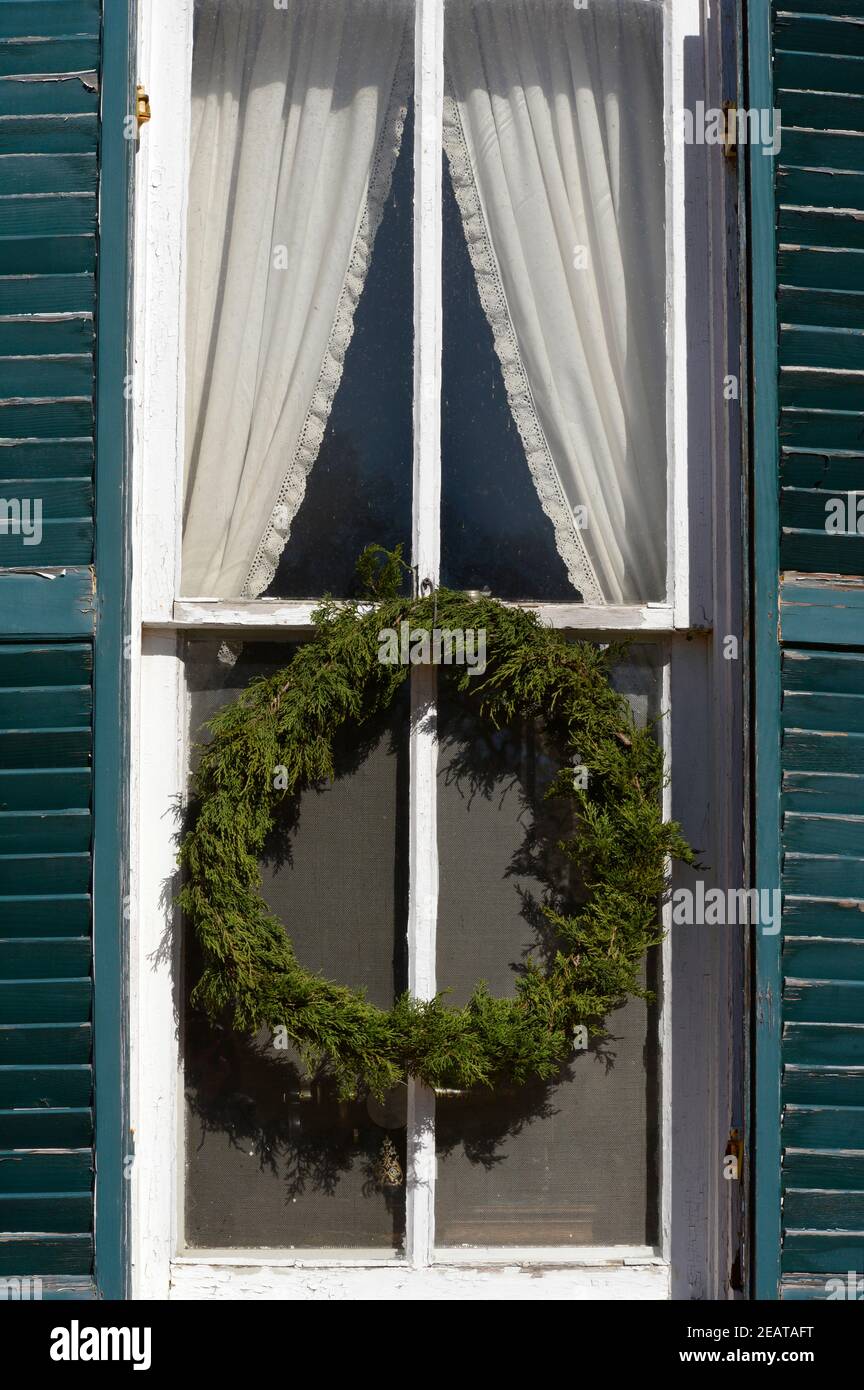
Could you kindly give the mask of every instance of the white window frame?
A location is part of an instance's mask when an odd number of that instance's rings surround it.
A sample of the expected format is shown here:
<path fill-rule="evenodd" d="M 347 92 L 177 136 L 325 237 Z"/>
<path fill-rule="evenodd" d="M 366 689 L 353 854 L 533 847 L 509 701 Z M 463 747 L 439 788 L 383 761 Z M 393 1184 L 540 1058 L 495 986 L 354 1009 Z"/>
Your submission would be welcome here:
<path fill-rule="evenodd" d="M 139 79 L 147 85 L 154 114 L 137 154 L 133 410 L 134 574 L 130 655 L 134 665 L 130 931 L 132 1099 L 135 1159 L 131 1168 L 134 1297 L 373 1297 L 666 1298 L 680 1282 L 675 1247 L 694 1246 L 687 1198 L 723 1167 L 718 1135 L 727 1125 L 739 1067 L 734 1004 L 741 946 L 728 939 L 664 946 L 661 1010 L 660 1241 L 657 1247 L 436 1250 L 434 1243 L 434 1133 L 422 1124 L 434 1108 L 434 1096 L 418 1084 L 409 1086 L 409 1131 L 426 1136 L 409 1148 L 405 1255 L 357 1251 L 186 1251 L 182 1240 L 183 1092 L 177 1018 L 177 925 L 169 902 L 177 857 L 172 807 L 186 792 L 188 702 L 181 651 L 185 631 L 244 629 L 287 636 L 310 630 L 312 602 L 179 598 L 183 478 L 185 233 L 193 0 L 152 0 L 139 17 Z M 735 769 L 699 768 L 708 726 L 719 716 L 730 724 L 730 761 L 741 754 L 736 732 L 741 707 L 726 663 L 718 662 L 716 631 L 732 632 L 737 601 L 727 572 L 716 573 L 718 523 L 710 494 L 722 497 L 733 473 L 729 411 L 709 402 L 695 431 L 687 392 L 694 362 L 693 324 L 704 326 L 706 297 L 718 326 L 702 353 L 708 371 L 724 348 L 728 304 L 710 280 L 712 236 L 725 226 L 729 184 L 700 152 L 706 190 L 704 269 L 688 255 L 685 237 L 695 235 L 684 182 L 693 153 L 669 139 L 672 111 L 684 104 L 695 39 L 701 38 L 706 87 L 720 81 L 699 0 L 666 0 L 667 259 L 668 597 L 661 603 L 612 608 L 563 603 L 534 605 L 544 621 L 588 636 L 625 631 L 657 640 L 662 660 L 664 710 L 674 687 L 689 720 L 664 720 L 666 759 L 689 768 L 680 788 L 667 789 L 665 811 L 681 820 L 699 845 L 718 780 L 728 782 L 727 812 L 711 830 L 718 871 L 739 877 Z M 419 576 L 437 582 L 439 567 L 443 39 L 443 0 L 416 0 L 414 483 L 413 557 Z M 421 998 L 434 995 L 437 864 L 435 797 L 437 747 L 432 723 L 425 721 L 411 733 L 409 984 Z M 721 1251 L 735 1238 L 734 1202 L 722 1185 L 683 1278 L 697 1288 L 700 1267 L 724 1277 Z M 719 1018 L 696 1039 L 677 1036 L 689 986 L 698 987 L 708 969 L 720 971 Z M 716 1072 L 707 1126 L 704 1101 L 691 1098 L 699 1064 Z M 412 672 L 412 704 L 416 709 L 434 693 L 434 671 Z M 673 1145 L 674 1132 L 693 1126 L 692 1153 L 681 1155 Z M 518 1272 L 529 1265 L 540 1277 L 528 1281 Z M 673 1020 L 670 999 L 685 991 Z"/>

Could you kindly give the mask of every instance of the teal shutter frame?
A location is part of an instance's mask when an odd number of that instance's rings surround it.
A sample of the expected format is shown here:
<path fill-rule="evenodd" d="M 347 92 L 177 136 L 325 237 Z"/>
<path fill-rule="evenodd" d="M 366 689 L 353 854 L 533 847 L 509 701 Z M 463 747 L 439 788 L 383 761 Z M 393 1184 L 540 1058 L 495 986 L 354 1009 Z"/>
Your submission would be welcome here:
<path fill-rule="evenodd" d="M 40 1279 L 43 1297 L 122 1297 L 126 1291 L 126 1159 L 125 946 L 125 846 L 128 737 L 124 641 L 127 607 L 127 402 L 131 141 L 131 12 L 124 0 L 0 0 L 0 498 L 42 501 L 42 542 L 27 547 L 20 535 L 0 533 L 0 1279 Z"/>
<path fill-rule="evenodd" d="M 772 937 L 756 929 L 754 1148 L 755 1153 L 754 1296 L 764 1299 L 826 1298 L 828 1282 L 864 1265 L 864 537 L 827 532 L 826 500 L 864 486 L 864 392 L 853 372 L 864 366 L 864 159 L 864 7 L 859 0 L 786 0 L 772 8 L 762 0 L 747 7 L 748 107 L 780 109 L 783 141 L 776 160 L 748 149 L 749 205 L 755 767 L 755 874 L 758 888 L 783 890 L 782 933 Z"/>

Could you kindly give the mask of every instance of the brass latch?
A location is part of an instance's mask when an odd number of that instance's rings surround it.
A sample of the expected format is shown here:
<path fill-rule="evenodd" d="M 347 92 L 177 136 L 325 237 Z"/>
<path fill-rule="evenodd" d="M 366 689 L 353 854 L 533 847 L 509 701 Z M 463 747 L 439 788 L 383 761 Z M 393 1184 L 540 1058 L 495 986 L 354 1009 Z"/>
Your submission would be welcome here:
<path fill-rule="evenodd" d="M 744 1159 L 744 1144 L 741 1132 L 738 1128 L 731 1128 L 724 1155 L 723 1172 L 724 1178 L 728 1180 L 740 1180 L 742 1172 Z"/>
<path fill-rule="evenodd" d="M 722 106 L 723 116 L 723 151 L 724 157 L 730 160 L 735 160 L 737 156 L 737 108 L 733 101 L 725 101 Z"/>
<path fill-rule="evenodd" d="M 136 116 L 138 129 L 140 130 L 141 126 L 151 120 L 151 111 L 149 95 L 141 84 L 138 84 L 136 88 Z"/>

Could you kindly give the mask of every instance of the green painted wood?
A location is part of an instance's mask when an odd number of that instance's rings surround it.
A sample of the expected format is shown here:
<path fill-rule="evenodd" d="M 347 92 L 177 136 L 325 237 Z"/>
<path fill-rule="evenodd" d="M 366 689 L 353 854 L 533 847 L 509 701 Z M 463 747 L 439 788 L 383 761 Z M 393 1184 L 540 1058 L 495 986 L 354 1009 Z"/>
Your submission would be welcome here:
<path fill-rule="evenodd" d="M 90 517 L 71 519 L 54 519 L 43 515 L 42 526 L 42 538 L 38 546 L 31 545 L 23 536 L 0 534 L 0 565 L 11 567 L 40 564 L 51 566 L 60 566 L 67 562 L 77 565 L 85 565 L 92 559 L 94 531 L 93 523 Z"/>
<path fill-rule="evenodd" d="M 864 420 L 858 412 L 816 411 L 788 407 L 782 411 L 780 419 L 780 439 L 787 448 L 864 451 Z"/>
<path fill-rule="evenodd" d="M 864 94 L 864 62 L 861 58 L 842 53 L 829 55 L 819 55 L 819 85 L 827 92 Z M 779 44 L 773 57 L 777 85 L 781 90 L 812 88 L 814 73 L 813 55 L 808 52 L 797 52 Z"/>
<path fill-rule="evenodd" d="M 81 77 L 64 75 L 50 82 L 22 80 L 19 76 L 0 76 L 0 115 L 96 114 L 98 110 L 98 91 L 94 89 L 93 74 L 82 73 Z M 61 56 L 58 51 L 59 45 L 54 47 L 50 55 L 46 55 L 47 45 L 43 44 L 39 46 L 43 62 L 56 63 Z M 77 42 L 76 57 L 94 46 L 91 38 Z M 4 55 L 6 66 L 15 61 L 13 49 L 7 45 Z"/>
<path fill-rule="evenodd" d="M 845 1024 L 831 1023 L 800 1023 L 786 1021 L 783 1027 L 783 1055 L 785 1063 L 803 1065 L 864 1065 L 864 1023 Z"/>
<path fill-rule="evenodd" d="M 91 945 L 89 936 L 78 938 L 36 937 L 12 938 L 0 938 L 0 980 L 73 978 L 86 976 L 90 971 Z"/>
<path fill-rule="evenodd" d="M 846 1271 L 859 1268 L 864 1260 L 864 1232 L 848 1232 L 839 1237 L 836 1233 L 820 1232 L 804 1232 L 792 1230 L 788 1232 L 781 1263 L 783 1271 L 797 1274 L 803 1267 L 808 1272 L 823 1271 L 826 1277 L 832 1275 L 846 1281 Z"/>
<path fill-rule="evenodd" d="M 859 250 L 864 249 L 864 214 L 849 209 L 839 208 L 805 209 L 780 205 L 779 214 L 779 235 L 784 242 L 796 244 Z M 66 230 L 75 231 L 84 228 L 70 225 Z M 864 151 L 860 156 L 864 167 Z"/>
<path fill-rule="evenodd" d="M 783 931 L 786 938 L 802 935 L 834 936 L 843 939 L 864 937 L 864 899 L 842 898 L 832 900 L 821 896 L 807 897 L 797 897 L 787 894 L 783 904 Z"/>
<path fill-rule="evenodd" d="M 864 1173 L 858 1153 L 832 1150 L 816 1151 L 787 1148 L 784 1155 L 783 1168 L 784 1187 L 802 1187 L 828 1189 L 864 1191 Z"/>
<path fill-rule="evenodd" d="M 98 39 L 90 34 L 56 39 L 49 38 L 30 42 L 0 40 L 0 77 L 20 77 L 24 75 L 80 73 L 90 82 L 98 65 Z M 65 112 L 65 106 L 49 99 L 48 113 Z M 13 111 L 22 110 L 25 115 L 30 113 L 29 104 L 25 102 L 22 108 L 13 107 Z M 88 105 L 82 108 L 87 111 L 98 109 Z M 37 104 L 37 112 L 43 108 Z"/>
<path fill-rule="evenodd" d="M 845 587 L 839 577 L 824 586 L 789 580 L 782 585 L 780 611 L 781 631 L 784 642 L 819 642 L 832 645 L 844 642 L 854 646 L 861 638 L 862 612 L 858 586 L 851 583 Z M 842 545 L 848 540 L 852 542 L 862 538 L 833 535 L 829 539 L 837 544 L 832 559 L 847 554 Z M 805 548 L 805 537 L 819 533 L 801 532 L 796 534 L 801 546 L 799 561 L 809 562 L 812 556 Z M 821 544 L 827 537 L 822 535 L 814 553 L 822 555 Z M 791 540 L 793 536 L 784 536 L 784 549 Z M 860 769 L 849 767 L 836 770 L 852 772 Z M 789 767 L 803 768 L 804 764 L 788 763 Z M 828 767 L 817 770 L 831 771 Z"/>
<path fill-rule="evenodd" d="M 849 370 L 861 370 L 864 363 L 864 333 L 859 329 L 813 326 L 782 327 L 780 335 L 780 359 L 784 366 L 802 366 Z"/>
<path fill-rule="evenodd" d="M 787 892 L 811 896 L 818 896 L 864 898 L 864 862 L 861 858 L 831 854 L 812 854 L 796 852 L 790 852 L 784 855 L 784 882 Z"/>
<path fill-rule="evenodd" d="M 0 370 L 5 397 L 65 397 L 90 395 L 93 384 L 93 367 L 91 354 L 69 355 L 52 353 L 39 358 L 10 356 L 0 359 Z M 40 324 L 35 326 L 44 331 L 44 341 L 50 341 L 49 331 L 60 327 L 64 330 L 89 327 L 89 320 L 64 321 L 57 325 Z M 85 344 L 90 336 L 88 331 L 81 339 Z"/>
<path fill-rule="evenodd" d="M 779 488 L 777 317 L 776 307 L 777 261 L 774 161 L 746 147 L 746 171 L 750 218 L 746 236 L 750 265 L 749 389 L 753 571 L 753 593 L 759 598 L 752 610 L 754 695 L 752 707 L 755 772 L 754 797 L 756 832 L 752 846 L 755 886 L 765 892 L 780 888 L 780 730 L 781 676 L 778 644 Z M 779 1281 L 781 1148 L 780 1143 L 780 938 L 759 932 L 754 934 L 754 1068 L 751 1111 L 753 1119 L 748 1146 L 754 1161 L 755 1212 L 752 1230 L 753 1292 L 757 1298 L 775 1298 Z M 752 6 L 744 8 L 747 104 L 759 110 L 774 107 L 772 81 L 772 31 L 770 6 Z"/>
<path fill-rule="evenodd" d="M 18 357 L 55 356 L 79 356 L 91 359 L 91 368 L 82 378 L 79 374 L 79 394 L 92 395 L 92 356 L 94 344 L 94 327 L 92 315 L 86 312 L 71 316 L 62 315 L 30 321 L 25 318 L 0 322 L 0 355 L 8 360 L 3 364 L 4 399 L 16 394 L 36 397 L 62 393 L 52 390 L 32 389 L 25 382 L 25 389 L 16 391 L 14 384 L 7 390 L 7 373 L 13 370 L 14 364 L 7 359 Z M 35 364 L 35 371 L 46 370 L 45 364 Z M 83 366 L 81 362 L 72 364 L 80 374 Z M 77 394 L 66 390 L 61 394 Z M 38 376 L 32 379 L 39 386 Z"/>
<path fill-rule="evenodd" d="M 784 735 L 784 753 L 787 765 L 792 770 L 803 771 L 864 773 L 864 735 L 840 735 L 791 729 Z"/>
<path fill-rule="evenodd" d="M 38 938 L 50 936 L 61 937 L 86 935 L 90 928 L 91 916 L 91 902 L 89 894 L 67 895 L 18 895 L 0 896 L 0 939 L 20 937 L 28 935 Z"/>
<path fill-rule="evenodd" d="M 783 1208 L 786 1226 L 804 1230 L 833 1231 L 864 1230 L 864 1192 L 849 1191 L 827 1192 L 793 1189 L 788 1189 L 785 1194 Z M 70 1212 L 70 1221 L 75 1217 Z M 70 1225 L 67 1229 L 78 1229 Z"/>
<path fill-rule="evenodd" d="M 841 815 L 810 815 L 794 812 L 784 815 L 783 834 L 783 853 L 809 855 L 836 855 L 864 858 L 864 818 L 853 818 Z"/>
<path fill-rule="evenodd" d="M 120 1298 L 128 1292 L 127 1237 L 130 1183 L 125 1180 L 129 1130 L 128 1074 L 125 977 L 128 877 L 126 851 L 129 835 L 129 812 L 123 779 L 118 779 L 118 769 L 127 765 L 130 751 L 129 662 L 124 659 L 129 605 L 130 500 L 126 464 L 129 428 L 125 383 L 131 366 L 127 317 L 129 303 L 131 207 L 134 147 L 124 136 L 125 118 L 134 107 L 132 18 L 125 3 L 105 8 L 103 38 L 102 214 L 99 271 L 100 331 L 97 352 L 97 445 L 101 485 L 97 492 L 96 564 L 99 577 L 100 614 L 97 627 L 94 744 L 94 946 L 98 980 L 103 982 L 94 999 L 97 1146 L 99 1155 L 95 1267 L 102 1296 Z"/>
<path fill-rule="evenodd" d="M 76 851 L 89 853 L 92 835 L 91 815 L 88 810 L 47 811 L 46 810 L 0 812 L 0 854 L 14 854 L 33 849 L 43 854 L 65 853 Z"/>
<path fill-rule="evenodd" d="M 864 732 L 864 695 L 854 694 L 830 694 L 824 691 L 808 692 L 785 691 L 782 714 L 784 728 L 860 733 Z M 0 704 L 0 723 L 2 723 L 2 704 Z M 23 721 L 23 708 L 20 712 Z"/>
<path fill-rule="evenodd" d="M 0 623 L 9 637 L 78 637 L 92 634 L 95 618 L 95 605 L 91 573 L 88 569 L 64 568 L 55 575 L 42 573 L 0 574 Z M 0 766 L 7 770 L 22 765 L 15 761 L 12 750 L 6 748 Z M 64 748 L 61 764 L 67 766 L 86 766 L 87 758 L 70 761 L 67 755 L 70 749 Z M 39 766 L 30 758 L 25 766 Z M 51 762 L 51 767 L 62 765 Z"/>
<path fill-rule="evenodd" d="M 95 243 L 90 235 L 61 238 L 41 237 L 0 239 L 0 275 L 5 276 L 52 274 L 71 274 L 93 272 Z M 5 118 L 0 118 L 0 142 L 6 136 L 3 126 Z"/>
<path fill-rule="evenodd" d="M 782 128 L 799 127 L 823 130 L 839 130 L 860 131 L 864 126 L 864 94 L 830 94 L 802 89 L 781 89 L 777 90 L 777 101 L 782 114 Z M 782 178 L 778 183 L 779 192 L 784 195 L 786 186 Z M 781 145 L 781 159 L 785 160 Z"/>
<path fill-rule="evenodd" d="M 74 1108 L 89 1107 L 92 1102 L 92 1068 L 88 1065 L 72 1065 L 36 1066 L 32 1065 L 0 1067 L 0 1109 L 11 1109 L 49 1107 Z M 54 1183 L 48 1189 L 38 1181 L 20 1189 L 30 1191 L 55 1190 L 67 1190 L 65 1182 Z M 2 1161 L 0 1161 L 0 1191 L 2 1191 Z M 89 1190 L 88 1184 L 74 1190 Z"/>
<path fill-rule="evenodd" d="M 793 245 L 780 247 L 778 251 L 777 272 L 779 283 L 789 288 L 800 288 L 821 289 L 835 292 L 860 291 L 863 262 L 861 252 L 825 248 L 801 247 Z"/>
<path fill-rule="evenodd" d="M 42 1023 L 30 1025 L 0 1025 L 0 1065 L 89 1063 L 92 1051 L 92 1029 L 89 1023 L 57 1024 Z"/>
<path fill-rule="evenodd" d="M 823 692 L 828 695 L 864 695 L 864 653 L 852 652 L 797 650 L 787 648 L 783 653 L 782 664 L 784 692 Z M 785 585 L 783 591 L 784 602 L 787 595 L 824 599 L 826 590 L 805 584 L 799 585 Z M 864 592 L 848 591 L 849 600 L 864 613 Z M 848 594 L 840 590 L 840 601 L 845 602 Z"/>
<path fill-rule="evenodd" d="M 38 1107 L 28 1110 L 0 1110 L 0 1148 L 80 1149 L 92 1145 L 93 1139 L 92 1111 L 88 1108 L 46 1108 Z"/>
<path fill-rule="evenodd" d="M 60 688 L 69 686 L 89 688 L 92 675 L 92 647 L 89 642 L 51 643 L 19 643 L 5 642 L 0 645 L 0 689 L 29 687 L 43 690 L 52 687 Z"/>
<path fill-rule="evenodd" d="M 812 1275 L 794 1273 L 782 1275 L 778 1299 L 785 1302 L 797 1301 L 822 1300 L 826 1298 L 829 1290 L 828 1275 Z M 831 1272 L 841 1282 L 837 1287 L 846 1283 L 847 1275 L 836 1271 Z"/>
<path fill-rule="evenodd" d="M 7 156 L 0 153 L 0 195 L 8 200 L 11 195 L 43 195 L 78 194 L 95 195 L 97 184 L 97 163 L 95 154 L 81 155 L 28 155 Z"/>
<path fill-rule="evenodd" d="M 807 408 L 816 410 L 849 411 L 854 412 L 860 406 L 862 387 L 858 377 L 845 375 L 842 370 L 811 370 L 785 366 L 781 369 L 779 386 L 781 403 L 798 408 Z"/>
<path fill-rule="evenodd" d="M 864 18 L 864 0 L 774 0 L 773 8 L 775 12 L 780 11 L 791 14 L 815 15 L 820 14 L 836 17 L 849 17 Z"/>
<path fill-rule="evenodd" d="M 785 1146 L 808 1149 L 864 1150 L 864 1107 L 807 1106 L 791 1105 L 786 1108 L 783 1121 L 783 1140 Z"/>
<path fill-rule="evenodd" d="M 0 891 L 7 893 L 14 889 L 23 894 L 47 893 L 70 894 L 87 892 L 90 885 L 90 853 L 51 853 L 41 854 L 37 853 L 0 855 Z"/>
<path fill-rule="evenodd" d="M 17 193 L 0 196 L 0 236 L 24 237 L 51 234 L 61 236 L 85 234 L 96 230 L 96 203 L 94 194 L 87 192 L 52 192 L 48 193 Z"/>
<path fill-rule="evenodd" d="M 89 726 L 76 729 L 72 728 L 5 731 L 0 729 L 0 764 L 7 769 L 20 768 L 59 767 L 80 768 L 86 766 L 90 761 L 91 732 Z"/>
<path fill-rule="evenodd" d="M 851 453 L 823 452 L 790 452 L 784 452 L 781 462 L 780 482 L 782 487 L 821 489 L 823 496 L 842 494 L 855 490 L 864 493 L 864 455 Z"/>
<path fill-rule="evenodd" d="M 53 39 L 59 36 L 85 34 L 98 35 L 100 31 L 101 0 L 34 0 L 3 0 L 0 4 L 0 36 L 5 38 L 44 36 Z"/>
<path fill-rule="evenodd" d="M 8 1024 L 81 1023 L 90 1021 L 92 1008 L 92 984 L 89 978 L 79 979 L 54 978 L 31 980 L 19 978 L 11 981 L 0 979 L 0 1023 Z"/>
<path fill-rule="evenodd" d="M 862 1010 L 864 1006 L 864 984 L 860 981 L 846 981 L 824 980 L 820 981 L 798 980 L 787 978 L 783 987 L 783 1017 L 790 1022 L 821 1022 L 856 1023 L 863 1017 Z"/>
<path fill-rule="evenodd" d="M 89 1275 L 93 1260 L 93 1238 L 88 1234 L 54 1234 L 42 1235 L 0 1235 L 0 1275 L 24 1276 L 52 1274 Z"/>
<path fill-rule="evenodd" d="M 783 203 L 818 208 L 864 209 L 864 174 L 844 171 L 803 168 L 793 167 L 778 170 L 778 192 Z M 785 320 L 786 314 L 781 290 L 781 315 Z M 864 97 L 854 99 L 864 103 Z"/>
<path fill-rule="evenodd" d="M 864 982 L 864 941 L 856 938 L 843 939 L 835 938 L 826 939 L 793 937 L 784 939 L 782 965 L 784 975 L 800 979 L 823 980 L 827 978 Z"/>
<path fill-rule="evenodd" d="M 0 280 L 0 314 L 77 313 L 93 312 L 95 302 L 95 291 L 93 273 L 82 272 L 71 275 L 58 274 L 3 276 Z"/>
<path fill-rule="evenodd" d="M 42 1276 L 40 1284 L 42 1302 L 53 1301 L 98 1301 L 99 1293 L 96 1284 L 90 1276 L 58 1275 Z"/>
<path fill-rule="evenodd" d="M 66 116 L 0 116 L 0 146 L 5 154 L 55 154 L 59 153 L 80 154 L 93 153 L 98 147 L 98 119 L 90 114 Z M 0 56 L 0 70 L 2 70 L 2 56 Z"/>
<path fill-rule="evenodd" d="M 864 21 L 823 16 L 801 15 L 790 15 L 781 12 L 774 17 L 774 37 L 777 48 L 813 55 L 822 54 L 842 54 L 864 56 Z M 816 65 L 811 63 L 811 84 Z"/>
<path fill-rule="evenodd" d="M 828 326 L 841 328 L 858 329 L 864 320 L 864 292 L 851 290 L 830 290 L 781 286 L 778 290 L 778 314 L 781 324 Z M 856 176 L 860 178 L 862 203 L 864 201 L 864 175 Z"/>
<path fill-rule="evenodd" d="M 864 1067 L 846 1066 L 827 1067 L 786 1065 L 783 1071 L 783 1102 L 809 1105 L 864 1106 Z M 804 1182 L 797 1185 L 810 1187 L 812 1183 Z M 860 1184 L 864 1189 L 864 1179 Z"/>
<path fill-rule="evenodd" d="M 89 1194 L 92 1187 L 94 1164 L 92 1149 L 88 1148 L 47 1153 L 41 1150 L 0 1151 L 0 1192 L 8 1193 L 64 1191 Z"/>
<path fill-rule="evenodd" d="M 782 134 L 783 161 L 788 166 L 829 167 L 851 172 L 864 170 L 864 139 L 861 135 L 842 131 L 807 130 L 798 128 L 788 129 L 784 128 Z M 820 246 L 826 244 L 816 235 L 801 240 L 803 245 Z M 792 245 L 798 245 L 798 238 L 784 237 L 784 241 Z"/>
<path fill-rule="evenodd" d="M 22 728 L 79 727 L 89 722 L 92 711 L 92 690 L 88 685 L 0 688 L 0 728 L 7 730 Z"/>
<path fill-rule="evenodd" d="M 0 400 L 0 437 L 11 438 L 64 438 L 89 436 L 92 431 L 92 400 L 88 397 L 63 401 L 8 403 Z"/>
<path fill-rule="evenodd" d="M 53 1192 L 41 1194 L 0 1194 L 0 1229 L 8 1233 L 40 1231 L 48 1229 L 58 1233 L 89 1233 L 92 1227 L 93 1209 L 93 1199 L 91 1194 Z"/>
<path fill-rule="evenodd" d="M 89 769 L 20 769 L 11 771 L 0 770 L 0 813 L 20 812 L 82 811 L 89 807 L 91 778 Z"/>
<path fill-rule="evenodd" d="M 83 478 L 93 481 L 92 454 L 92 441 L 86 440 L 75 441 L 57 440 L 53 441 L 17 441 L 0 445 L 0 480 L 14 479 L 35 482 L 52 479 Z"/>

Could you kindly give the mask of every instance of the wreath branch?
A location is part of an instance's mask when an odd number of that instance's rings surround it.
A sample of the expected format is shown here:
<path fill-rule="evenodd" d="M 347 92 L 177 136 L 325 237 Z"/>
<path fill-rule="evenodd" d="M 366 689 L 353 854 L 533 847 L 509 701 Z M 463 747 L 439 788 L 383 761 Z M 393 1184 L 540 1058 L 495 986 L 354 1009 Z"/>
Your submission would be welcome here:
<path fill-rule="evenodd" d="M 316 635 L 297 649 L 289 667 L 256 681 L 209 721 L 210 741 L 203 746 L 179 857 L 185 878 L 178 900 L 198 939 L 204 963 L 192 999 L 209 1017 L 244 1033 L 283 1028 L 309 1069 L 327 1063 L 346 1097 L 364 1087 L 378 1095 L 409 1076 L 436 1087 L 497 1086 L 552 1078 L 571 1054 L 576 1026 L 602 1035 L 606 1016 L 630 996 L 650 997 L 639 981 L 645 952 L 663 939 L 658 916 L 671 856 L 692 864 L 695 858 L 677 823 L 662 820 L 663 756 L 651 730 L 637 727 L 626 700 L 609 682 L 611 664 L 622 652 L 568 639 L 528 610 L 444 589 L 411 600 L 394 592 L 404 564 L 383 553 L 372 601 L 337 604 L 326 599 L 315 612 Z M 403 994 L 389 1011 L 371 1005 L 363 994 L 309 971 L 297 960 L 287 928 L 270 913 L 260 894 L 260 861 L 279 800 L 334 776 L 333 740 L 346 725 L 361 725 L 389 706 L 411 669 L 379 660 L 379 632 L 407 620 L 412 627 L 486 630 L 487 668 L 481 677 L 465 666 L 440 668 L 477 713 L 499 729 L 518 719 L 543 719 L 559 744 L 589 770 L 587 787 L 575 784 L 572 763 L 563 765 L 546 795 L 569 799 L 577 831 L 558 847 L 581 869 L 588 896 L 571 913 L 540 905 L 557 944 L 549 969 L 529 957 L 516 981 L 515 998 L 497 998 L 479 981 L 465 1007 L 448 1007 L 442 994 L 427 1002 Z M 286 768 L 286 786 L 273 790 L 274 768 Z M 364 565 L 367 579 L 376 572 L 371 559 Z"/>

